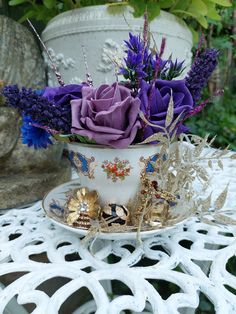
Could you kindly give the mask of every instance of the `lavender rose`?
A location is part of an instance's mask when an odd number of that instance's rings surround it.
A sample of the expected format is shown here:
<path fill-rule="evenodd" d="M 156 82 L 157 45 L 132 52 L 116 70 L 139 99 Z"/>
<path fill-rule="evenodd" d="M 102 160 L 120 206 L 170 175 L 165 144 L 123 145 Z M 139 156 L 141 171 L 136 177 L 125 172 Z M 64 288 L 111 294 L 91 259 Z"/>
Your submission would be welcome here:
<path fill-rule="evenodd" d="M 124 148 L 133 142 L 138 130 L 141 126 L 138 116 L 140 108 L 140 99 L 131 97 L 131 91 L 125 87 L 115 83 L 110 86 L 104 84 L 97 88 L 87 87 L 83 87 L 82 92 L 82 99 L 72 100 L 71 102 L 72 118 L 72 133 L 87 137 L 96 141 L 96 143 L 110 146 L 116 148 Z"/>
<path fill-rule="evenodd" d="M 141 101 L 141 109 L 148 118 L 151 123 L 160 126 L 164 127 L 166 118 L 167 111 L 172 91 L 174 106 L 174 120 L 181 112 L 183 117 L 193 109 L 193 100 L 191 95 L 188 89 L 185 84 L 185 80 L 174 80 L 170 81 L 164 80 L 156 80 L 155 87 L 152 93 L 151 103 L 149 103 L 149 97 L 152 85 L 142 80 L 141 87 L 139 97 Z M 161 132 L 161 129 L 153 127 L 146 125 L 143 136 L 144 139 L 150 136 L 154 133 Z M 179 124 L 177 132 L 180 133 L 185 132 L 188 128 L 183 125 Z"/>

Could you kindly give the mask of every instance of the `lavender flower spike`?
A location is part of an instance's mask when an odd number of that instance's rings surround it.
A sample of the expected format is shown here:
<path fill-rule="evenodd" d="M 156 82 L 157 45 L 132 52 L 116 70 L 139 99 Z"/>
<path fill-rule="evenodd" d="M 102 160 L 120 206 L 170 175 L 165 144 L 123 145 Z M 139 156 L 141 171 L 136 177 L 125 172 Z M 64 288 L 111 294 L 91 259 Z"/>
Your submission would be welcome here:
<path fill-rule="evenodd" d="M 208 80 L 216 67 L 218 63 L 217 56 L 218 58 L 219 52 L 219 51 L 213 48 L 210 48 L 200 52 L 196 58 L 190 70 L 187 75 L 186 80 L 186 85 L 190 92 L 193 98 L 195 106 L 199 100 L 201 96 L 201 92 L 204 86 L 206 86 Z"/>
<path fill-rule="evenodd" d="M 47 87 L 41 96 L 37 91 L 23 87 L 21 90 L 15 85 L 5 86 L 2 92 L 3 96 L 5 96 L 8 104 L 18 109 L 23 114 L 31 117 L 35 124 L 66 134 L 70 133 L 71 127 L 71 110 L 70 101 L 73 99 L 80 99 L 82 95 L 81 92 L 83 85 L 81 84 L 72 84 L 58 87 Z"/>

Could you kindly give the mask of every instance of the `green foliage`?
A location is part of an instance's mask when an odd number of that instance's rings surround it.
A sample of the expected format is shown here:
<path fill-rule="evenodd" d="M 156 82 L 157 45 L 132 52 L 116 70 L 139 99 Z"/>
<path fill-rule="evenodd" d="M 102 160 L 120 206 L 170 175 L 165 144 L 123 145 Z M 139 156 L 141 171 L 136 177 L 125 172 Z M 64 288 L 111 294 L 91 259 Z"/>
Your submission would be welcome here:
<path fill-rule="evenodd" d="M 19 20 L 20 23 L 24 22 L 27 18 L 36 20 L 41 21 L 45 24 L 57 15 L 66 11 L 78 8 L 85 6 L 94 5 L 106 4 L 108 2 L 105 0 L 10 0 L 9 3 L 10 6 L 24 6 L 24 14 Z"/>
<path fill-rule="evenodd" d="M 14 6 L 25 5 L 25 14 L 21 17 L 20 22 L 24 21 L 28 18 L 32 18 L 47 23 L 51 18 L 60 13 L 73 9 L 87 6 L 105 4 L 111 4 L 112 6 L 111 10 L 113 13 L 117 10 L 119 13 L 121 6 L 128 4 L 134 9 L 133 14 L 135 17 L 139 17 L 143 15 L 146 10 L 150 21 L 160 14 L 160 10 L 166 10 L 184 20 L 194 19 L 204 28 L 208 28 L 208 18 L 218 21 L 221 18 L 216 9 L 216 6 L 231 6 L 231 0 L 124 0 L 118 3 L 112 3 L 112 0 L 71 0 L 10 0 L 8 5 Z"/>
<path fill-rule="evenodd" d="M 218 89 L 224 89 L 224 95 L 213 99 L 212 103 L 208 104 L 201 113 L 192 118 L 186 123 L 190 126 L 193 133 L 203 136 L 209 132 L 212 136 L 217 135 L 215 143 L 216 147 L 225 147 L 229 144 L 231 149 L 236 150 L 236 106 L 235 102 L 236 96 L 236 87 L 235 83 L 236 75 L 236 62 L 235 35 L 233 32 L 234 28 L 233 7 L 225 9 L 221 9 L 220 14 L 223 20 L 219 21 L 211 22 L 210 28 L 206 33 L 206 40 L 209 46 L 217 48 L 220 50 L 219 66 L 208 87 L 204 90 L 203 99 L 206 99 L 212 95 L 212 93 Z M 236 1 L 234 0 L 234 6 L 235 8 Z"/>
<path fill-rule="evenodd" d="M 213 103 L 207 105 L 207 107 L 199 114 L 192 118 L 187 124 L 190 128 L 192 133 L 197 134 L 204 137 L 206 133 L 210 133 L 212 137 L 215 135 L 217 135 L 216 139 L 214 143 L 217 147 L 221 147 L 223 148 L 230 145 L 230 149 L 236 150 L 236 118 L 235 97 L 236 95 L 231 93 L 227 88 L 225 91 L 225 95 L 219 99 L 215 99 Z"/>

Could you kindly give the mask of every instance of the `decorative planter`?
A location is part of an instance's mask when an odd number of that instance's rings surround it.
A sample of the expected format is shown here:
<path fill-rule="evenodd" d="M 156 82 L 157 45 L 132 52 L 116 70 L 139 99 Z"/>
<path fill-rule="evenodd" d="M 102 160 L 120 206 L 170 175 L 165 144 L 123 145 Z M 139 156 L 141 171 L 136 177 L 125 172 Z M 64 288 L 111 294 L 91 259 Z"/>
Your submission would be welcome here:
<path fill-rule="evenodd" d="M 75 167 L 80 178 L 81 186 L 86 187 L 92 190 L 97 190 L 102 205 L 113 203 L 122 205 L 126 205 L 130 200 L 134 199 L 139 188 L 141 174 L 148 172 L 153 172 L 154 170 L 151 162 L 157 160 L 159 156 L 158 152 L 159 148 L 157 145 L 140 145 L 130 146 L 125 149 L 114 149 L 98 145 L 74 144 L 68 144 L 67 148 L 69 152 L 69 156 L 72 163 Z"/>
<path fill-rule="evenodd" d="M 131 12 L 133 9 L 127 6 L 124 13 L 113 15 L 109 14 L 106 5 L 100 5 L 69 11 L 59 15 L 50 21 L 42 35 L 43 40 L 47 46 L 66 83 L 79 83 L 86 79 L 83 52 L 82 46 L 84 45 L 89 66 L 89 70 L 96 85 L 107 82 L 115 81 L 115 68 L 111 58 L 123 59 L 123 41 L 128 38 L 128 32 L 142 33 L 143 23 L 143 18 L 134 18 Z M 185 61 L 186 68 L 191 64 L 192 35 L 185 23 L 172 14 L 162 11 L 160 15 L 151 23 L 150 28 L 157 46 L 160 47 L 161 40 L 164 35 L 167 41 L 164 57 L 167 58 L 172 54 L 173 58 L 177 58 Z M 49 86 L 58 85 L 54 76 L 49 70 Z M 48 63 L 47 57 L 45 62 Z"/>

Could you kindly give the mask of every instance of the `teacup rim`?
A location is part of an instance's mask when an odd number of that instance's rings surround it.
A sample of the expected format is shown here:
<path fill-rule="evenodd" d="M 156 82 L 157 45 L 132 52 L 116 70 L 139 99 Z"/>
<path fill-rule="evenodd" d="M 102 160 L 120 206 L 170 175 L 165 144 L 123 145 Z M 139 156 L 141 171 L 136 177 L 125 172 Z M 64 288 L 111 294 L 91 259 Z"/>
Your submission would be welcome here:
<path fill-rule="evenodd" d="M 160 147 L 160 144 L 152 144 L 144 143 L 146 144 L 137 143 L 139 144 L 130 145 L 124 148 L 114 148 L 110 146 L 103 145 L 97 144 L 82 143 L 76 142 L 69 142 L 71 143 L 66 143 L 66 145 L 67 147 L 72 146 L 84 147 L 95 148 L 102 149 L 119 150 L 132 149 L 136 149 L 146 147 Z"/>

